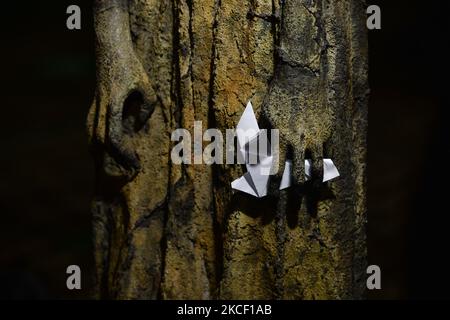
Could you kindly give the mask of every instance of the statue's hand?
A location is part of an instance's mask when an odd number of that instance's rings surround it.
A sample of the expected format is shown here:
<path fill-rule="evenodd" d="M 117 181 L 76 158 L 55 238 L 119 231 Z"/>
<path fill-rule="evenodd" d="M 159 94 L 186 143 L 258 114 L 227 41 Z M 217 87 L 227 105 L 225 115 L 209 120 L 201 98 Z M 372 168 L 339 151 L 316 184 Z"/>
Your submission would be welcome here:
<path fill-rule="evenodd" d="M 279 151 L 274 158 L 274 183 L 271 187 L 271 191 L 275 191 L 275 185 L 278 186 L 284 170 L 286 159 L 292 160 L 293 164 L 292 173 L 293 183 L 298 185 L 305 183 L 305 158 L 313 160 L 311 183 L 321 182 L 323 175 L 322 160 L 324 156 L 323 147 L 329 139 L 332 129 L 332 114 L 326 103 L 321 97 L 321 89 L 320 80 L 317 76 L 299 68 L 283 64 L 278 68 L 262 107 L 261 116 L 262 121 L 270 128 L 279 130 Z"/>

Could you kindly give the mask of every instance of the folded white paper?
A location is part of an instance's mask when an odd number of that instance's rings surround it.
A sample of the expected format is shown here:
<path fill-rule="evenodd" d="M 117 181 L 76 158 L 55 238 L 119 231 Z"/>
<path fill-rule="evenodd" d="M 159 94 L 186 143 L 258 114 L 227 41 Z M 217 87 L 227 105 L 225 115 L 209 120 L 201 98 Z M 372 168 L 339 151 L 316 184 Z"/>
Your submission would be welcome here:
<path fill-rule="evenodd" d="M 231 185 L 234 190 L 238 190 L 259 198 L 263 197 L 267 195 L 270 173 L 273 163 L 273 157 L 269 152 L 263 153 L 257 153 L 258 159 L 257 164 L 246 164 L 247 172 L 241 177 L 233 181 Z M 241 157 L 247 161 L 250 155 L 256 155 L 248 147 L 258 138 L 260 131 L 253 109 L 251 102 L 249 102 L 236 128 L 239 152 Z M 331 180 L 339 176 L 339 172 L 331 159 L 323 159 L 323 167 L 324 173 L 323 178 L 323 182 Z M 286 161 L 279 189 L 282 190 L 288 188 L 292 185 L 292 166 L 293 164 L 291 160 Z M 311 180 L 312 168 L 312 161 L 309 159 L 305 159 L 305 181 Z M 270 144 L 266 149 L 271 150 Z"/>
<path fill-rule="evenodd" d="M 308 181 L 311 179 L 312 173 L 312 160 L 308 159 L 307 159 L 305 161 L 305 180 Z"/>
<path fill-rule="evenodd" d="M 267 191 L 270 175 L 270 171 L 273 162 L 273 158 L 269 153 L 263 154 L 256 152 L 256 155 L 258 160 L 257 164 L 246 163 L 247 174 L 232 182 L 232 188 L 252 195 L 256 197 L 263 197 L 267 195 Z M 249 146 L 253 143 L 257 141 L 260 131 L 253 109 L 251 102 L 249 102 L 236 128 L 239 152 L 241 157 L 247 161 L 251 155 L 255 155 L 253 150 L 249 150 Z M 268 146 L 268 150 L 270 150 L 270 146 Z"/>
<path fill-rule="evenodd" d="M 336 167 L 331 159 L 323 159 L 323 182 L 329 181 L 336 178 L 340 176 L 340 175 Z"/>
<path fill-rule="evenodd" d="M 288 160 L 285 162 L 285 166 L 283 174 L 279 189 L 282 190 L 288 188 L 292 185 L 292 174 L 291 176 L 292 168 L 292 161 L 290 160 Z"/>

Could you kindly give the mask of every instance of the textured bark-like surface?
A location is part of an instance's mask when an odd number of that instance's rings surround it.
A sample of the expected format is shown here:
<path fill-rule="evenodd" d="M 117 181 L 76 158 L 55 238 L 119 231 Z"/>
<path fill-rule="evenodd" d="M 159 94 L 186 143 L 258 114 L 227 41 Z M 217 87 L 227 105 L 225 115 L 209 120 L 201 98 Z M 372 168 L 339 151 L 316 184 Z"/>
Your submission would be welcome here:
<path fill-rule="evenodd" d="M 365 284 L 365 170 L 367 110 L 367 46 L 364 2 L 357 0 L 334 1 L 318 0 L 254 0 L 246 2 L 234 0 L 97 0 L 94 8 L 97 39 L 97 91 L 88 119 L 89 136 L 97 168 L 97 195 L 93 205 L 98 297 L 134 299 L 296 299 L 363 298 Z M 214 127 L 222 130 L 235 127 L 246 104 L 251 99 L 262 125 L 280 130 L 280 171 L 272 180 L 271 195 L 263 200 L 232 192 L 230 183 L 243 173 L 242 167 L 237 165 L 175 165 L 170 161 L 171 133 L 175 128 L 186 128 L 201 139 L 203 133 L 194 131 L 194 121 L 202 121 L 203 129 Z M 295 186 L 286 191 L 276 191 L 286 157 L 293 159 Z M 326 184 L 321 183 L 323 157 L 334 159 L 342 176 Z M 313 180 L 305 183 L 303 175 L 304 157 L 313 159 Z"/>

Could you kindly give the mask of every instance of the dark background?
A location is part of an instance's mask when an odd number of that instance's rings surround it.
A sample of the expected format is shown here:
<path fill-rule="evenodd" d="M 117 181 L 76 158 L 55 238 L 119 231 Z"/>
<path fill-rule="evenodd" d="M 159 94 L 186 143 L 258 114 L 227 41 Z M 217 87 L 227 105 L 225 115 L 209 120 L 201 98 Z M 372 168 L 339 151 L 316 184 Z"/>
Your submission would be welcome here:
<path fill-rule="evenodd" d="M 85 120 L 95 87 L 94 35 L 92 26 L 91 1 L 69 1 L 39 2 L 35 1 L 3 2 L 1 12 L 1 109 L 0 142 L 1 146 L 0 171 L 0 298 L 89 298 L 93 271 L 90 213 L 90 199 L 93 193 L 93 163 L 87 150 Z M 445 183 L 448 178 L 449 137 L 448 132 L 447 64 L 449 29 L 446 19 L 450 12 L 446 1 L 386 1 L 368 2 L 380 5 L 382 12 L 382 30 L 370 31 L 370 81 L 372 92 L 370 105 L 368 179 L 369 218 L 368 231 L 369 263 L 380 265 L 382 272 L 382 290 L 369 293 L 371 298 L 450 298 L 450 284 L 448 254 L 450 221 Z M 81 266 L 83 279 L 81 292 L 66 290 L 66 267 L 72 264 Z M 82 31 L 66 30 L 66 8 L 72 3 L 82 8 Z"/>

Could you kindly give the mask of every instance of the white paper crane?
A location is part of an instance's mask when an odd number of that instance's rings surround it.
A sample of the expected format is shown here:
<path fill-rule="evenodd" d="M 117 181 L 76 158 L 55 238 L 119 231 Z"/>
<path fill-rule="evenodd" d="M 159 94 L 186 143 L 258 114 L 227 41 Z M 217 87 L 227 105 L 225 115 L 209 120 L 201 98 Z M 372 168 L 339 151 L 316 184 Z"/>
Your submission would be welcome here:
<path fill-rule="evenodd" d="M 231 184 L 233 189 L 247 193 L 253 196 L 261 198 L 267 196 L 270 174 L 270 170 L 273 164 L 273 156 L 268 152 L 258 154 L 258 164 L 246 164 L 247 172 L 241 177 L 235 180 Z M 251 102 L 248 102 L 247 106 L 236 128 L 239 152 L 241 157 L 247 161 L 249 155 L 248 146 L 258 138 L 261 132 L 256 119 Z M 323 182 L 329 181 L 339 176 L 339 172 L 331 159 L 323 159 L 323 167 L 324 173 L 323 178 Z M 292 186 L 292 160 L 286 160 L 285 167 L 279 189 L 282 190 Z M 305 180 L 311 180 L 312 163 L 311 159 L 305 159 Z M 271 150 L 270 144 L 267 150 Z"/>

